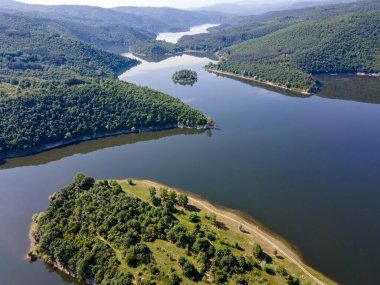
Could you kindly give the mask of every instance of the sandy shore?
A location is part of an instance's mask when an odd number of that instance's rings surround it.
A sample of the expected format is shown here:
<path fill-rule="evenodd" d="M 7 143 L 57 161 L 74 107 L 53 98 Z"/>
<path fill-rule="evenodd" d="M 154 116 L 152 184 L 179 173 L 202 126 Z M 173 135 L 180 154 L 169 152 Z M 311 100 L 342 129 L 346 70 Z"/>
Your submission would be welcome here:
<path fill-rule="evenodd" d="M 211 203 L 192 193 L 188 193 L 189 197 L 189 203 L 207 212 L 214 213 L 217 217 L 217 219 L 221 221 L 231 230 L 240 233 L 239 227 L 241 224 L 246 232 L 245 235 L 251 239 L 252 243 L 257 242 L 269 253 L 273 253 L 275 250 L 278 252 L 277 256 L 282 256 L 290 268 L 297 268 L 297 271 L 308 277 L 309 280 L 316 284 L 324 285 L 329 284 L 338 284 L 319 272 L 306 265 L 295 251 L 291 249 L 290 244 L 255 222 L 253 218 L 233 210 L 211 204 Z M 158 189 L 162 187 L 166 187 L 177 192 L 187 192 L 172 188 L 156 182 L 148 180 L 136 180 L 132 180 L 137 183 L 141 182 Z"/>
<path fill-rule="evenodd" d="M 214 213 L 218 221 L 222 222 L 226 226 L 228 230 L 249 240 L 249 244 L 259 243 L 267 254 L 276 259 L 276 263 L 283 265 L 291 272 L 299 276 L 303 275 L 305 279 L 310 281 L 312 284 L 327 285 L 337 283 L 305 264 L 296 252 L 291 248 L 290 244 L 278 236 L 272 233 L 257 223 L 253 219 L 246 215 L 230 209 L 214 205 L 195 194 L 184 191 L 150 180 L 146 180 L 132 179 L 134 184 L 141 187 L 148 192 L 147 190 L 151 185 L 157 189 L 164 187 L 177 192 L 188 193 L 189 204 L 195 206 L 205 213 Z M 57 269 L 71 276 L 75 275 L 61 265 L 51 261 L 43 256 L 37 256 Z M 37 257 L 35 250 L 36 242 L 33 237 L 32 232 L 36 224 L 33 222 L 30 229 L 30 250 Z M 127 184 L 129 180 L 115 180 L 123 185 Z M 133 190 L 128 192 L 133 194 Z M 278 253 L 274 254 L 275 250 Z M 92 284 L 91 282 L 86 284 Z"/>

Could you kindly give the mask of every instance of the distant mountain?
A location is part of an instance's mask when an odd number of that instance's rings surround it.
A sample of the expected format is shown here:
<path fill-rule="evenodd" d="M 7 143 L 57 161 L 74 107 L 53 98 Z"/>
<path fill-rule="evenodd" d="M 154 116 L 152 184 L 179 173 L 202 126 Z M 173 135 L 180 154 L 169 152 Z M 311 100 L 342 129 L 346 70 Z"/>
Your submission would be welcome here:
<path fill-rule="evenodd" d="M 163 8 L 147 8 L 121 7 L 114 9 L 109 9 L 91 6 L 71 5 L 31 5 L 9 0 L 0 0 L 0 11 L 33 13 L 38 16 L 56 19 L 57 17 L 75 20 L 97 22 L 98 25 L 102 23 L 105 24 L 122 25 L 155 33 L 173 31 L 183 31 L 194 25 L 215 22 L 220 23 L 228 18 L 228 17 L 220 13 L 214 12 L 208 12 L 186 11 L 177 9 Z"/>
<path fill-rule="evenodd" d="M 118 75 L 137 64 L 135 60 L 101 50 L 68 35 L 75 33 L 75 26 L 68 27 L 64 32 L 65 24 L 74 25 L 72 20 L 56 21 L 51 19 L 35 18 L 17 13 L 0 13 L 0 157 L 23 155 L 85 139 L 143 128 L 161 129 L 185 124 L 192 126 L 207 124 L 207 118 L 199 112 L 192 109 L 177 99 L 159 92 L 117 80 Z M 85 26 L 75 37 L 86 37 L 92 34 L 99 36 L 96 31 L 100 26 Z"/>
<path fill-rule="evenodd" d="M 334 16 L 343 15 L 349 13 L 355 13 L 369 11 L 380 10 L 380 1 L 376 0 L 362 1 L 344 4 L 335 4 L 298 9 L 270 12 L 260 15 L 254 15 L 242 17 L 237 17 L 231 20 L 229 24 L 220 26 L 215 30 L 210 33 L 182 37 L 177 44 L 182 48 L 196 50 L 218 51 L 226 47 L 252 39 L 256 39 L 301 22 L 316 20 L 320 21 Z"/>
<path fill-rule="evenodd" d="M 328 73 L 348 73 L 352 72 L 375 73 L 380 73 L 380 39 L 379 35 L 380 27 L 380 11 L 371 11 L 373 12 L 358 13 L 332 17 L 322 21 L 308 21 L 291 26 L 257 39 L 246 41 L 230 47 L 223 51 L 226 59 L 218 65 L 218 69 L 251 77 L 256 77 L 290 87 L 315 91 L 315 83 L 309 74 Z"/>
<path fill-rule="evenodd" d="M 8 27 L 15 28 L 19 30 L 33 29 L 34 30 L 48 30 L 73 38 L 77 39 L 102 49 L 118 53 L 127 52 L 131 46 L 141 42 L 152 40 L 157 36 L 153 33 L 119 24 L 99 23 L 92 21 L 87 21 L 71 19 L 67 19 L 59 17 L 54 18 L 45 18 L 39 14 L 21 13 L 0 13 L 0 23 L 1 27 Z"/>
<path fill-rule="evenodd" d="M 232 17 L 224 13 L 215 12 L 211 11 L 194 11 L 163 7 L 119 7 L 112 9 L 119 12 L 137 15 L 138 16 L 145 16 L 150 17 L 158 21 L 166 22 L 169 25 L 173 25 L 182 29 L 197 25 L 208 23 L 223 23 Z"/>
<path fill-rule="evenodd" d="M 249 1 L 242 1 L 237 3 L 229 4 L 230 3 L 206 6 L 199 9 L 199 10 L 204 11 L 212 11 L 216 12 L 233 14 L 238 15 L 244 16 L 251 15 L 257 15 L 272 11 L 278 11 L 296 9 L 312 7 L 329 4 L 335 4 L 342 3 L 355 2 L 358 0 L 325 0 L 321 1 L 286 1 L 277 3 L 261 4 L 253 4 Z"/>
<path fill-rule="evenodd" d="M 311 74 L 326 73 L 342 73 L 347 72 L 380 73 L 380 0 L 367 0 L 352 3 L 327 5 L 315 7 L 264 13 L 266 14 L 236 18 L 228 25 L 220 26 L 218 30 L 210 33 L 183 37 L 177 45 L 176 49 L 218 52 L 220 60 L 218 64 L 208 66 L 212 71 L 228 73 L 232 76 L 244 77 L 261 82 L 270 82 L 283 88 L 284 86 L 298 92 L 315 92 L 318 88 L 318 83 Z"/>

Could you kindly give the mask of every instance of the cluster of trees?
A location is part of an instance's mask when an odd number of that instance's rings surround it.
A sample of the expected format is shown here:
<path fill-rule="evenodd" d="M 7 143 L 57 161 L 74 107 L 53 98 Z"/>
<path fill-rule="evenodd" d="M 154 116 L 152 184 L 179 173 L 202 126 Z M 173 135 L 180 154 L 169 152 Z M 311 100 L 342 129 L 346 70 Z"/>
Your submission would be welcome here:
<path fill-rule="evenodd" d="M 112 79 L 89 79 L 85 81 L 69 80 L 43 88 L 27 88 L 25 95 L 0 98 L 0 147 L 2 151 L 26 150 L 44 144 L 74 139 L 84 135 L 89 135 L 124 130 L 137 131 L 142 128 L 159 128 L 167 126 L 175 126 L 179 123 L 189 126 L 206 125 L 208 118 L 201 113 L 192 109 L 177 99 L 159 92 Z"/>
<path fill-rule="evenodd" d="M 45 20 L 55 19 L 63 19 L 83 23 L 84 25 L 97 27 L 102 26 L 121 26 L 126 29 L 133 28 L 141 32 L 147 31 L 150 33 L 171 32 L 184 31 L 193 26 L 208 23 L 220 23 L 231 17 L 224 14 L 215 12 L 182 10 L 178 9 L 163 7 L 119 7 L 108 9 L 99 7 L 79 5 L 57 5 L 53 6 L 47 5 L 34 5 L 26 4 L 11 0 L 0 0 L 0 11 L 13 12 L 30 16 L 42 18 Z M 81 30 L 86 33 L 85 29 Z"/>
<path fill-rule="evenodd" d="M 186 69 L 175 72 L 172 76 L 172 78 L 173 82 L 177 83 L 186 84 L 193 84 L 198 80 L 198 76 L 196 72 L 191 70 Z"/>
<path fill-rule="evenodd" d="M 139 63 L 138 61 L 104 51 L 93 47 L 80 41 L 62 36 L 61 34 L 51 32 L 48 30 L 34 31 L 26 28 L 18 30 L 12 29 L 12 23 L 9 23 L 5 30 L 0 30 L 0 40 L 2 44 L 0 47 L 0 61 L 1 75 L 5 75 L 18 78 L 23 77 L 33 77 L 46 80 L 55 80 L 64 78 L 79 77 L 109 77 L 116 78 L 117 75 Z M 15 31 L 23 32 L 23 34 L 17 33 Z"/>
<path fill-rule="evenodd" d="M 291 88 L 296 88 L 315 92 L 318 87 L 318 82 L 312 78 L 309 74 L 339 72 L 360 72 L 375 73 L 380 71 L 380 61 L 377 55 L 379 51 L 380 41 L 377 34 L 380 29 L 380 11 L 376 11 L 333 17 L 321 22 L 304 22 L 276 32 L 265 37 L 248 41 L 229 47 L 223 51 L 224 59 L 218 64 L 211 67 L 249 77 L 255 77 L 260 80 L 273 82 Z"/>
<path fill-rule="evenodd" d="M 183 50 L 192 50 L 214 52 L 220 51 L 224 48 L 252 39 L 261 37 L 283 28 L 287 27 L 293 23 L 292 20 L 287 18 L 283 19 L 282 18 L 260 23 L 248 24 L 232 26 L 226 26 L 219 28 L 214 32 L 195 35 L 188 35 L 179 39 L 177 46 Z"/>
<path fill-rule="evenodd" d="M 364 0 L 364 1 L 341 4 L 324 5 L 317 7 L 271 12 L 259 15 L 255 15 L 243 17 L 236 17 L 227 22 L 229 23 L 216 28 L 210 33 L 206 34 L 190 35 L 182 37 L 178 42 L 178 46 L 186 50 L 219 51 L 227 47 L 252 39 L 256 39 L 299 23 L 313 20 L 320 21 L 325 20 L 331 17 L 350 13 L 380 10 L 380 3 L 375 0 Z"/>
<path fill-rule="evenodd" d="M 114 24 L 101 22 L 102 21 L 93 22 L 80 20 L 77 18 L 64 18 L 60 17 L 52 18 L 43 18 L 39 15 L 23 13 L 22 15 L 17 14 L 1 13 L 0 22 L 3 29 L 9 29 L 9 31 L 23 31 L 32 29 L 35 31 L 44 31 L 48 30 L 69 37 L 79 40 L 94 46 L 108 51 L 122 53 L 127 51 L 133 45 L 140 42 L 154 40 L 156 36 L 155 34 L 144 30 L 124 25 L 121 23 Z"/>
<path fill-rule="evenodd" d="M 192 223 L 193 227 L 185 226 L 178 217 L 186 214 L 188 203 L 187 194 L 178 194 L 163 187 L 158 191 L 154 187 L 149 188 L 150 203 L 141 200 L 135 196 L 127 195 L 119 184 L 113 181 L 97 181 L 80 173 L 75 175 L 73 183 L 51 196 L 49 207 L 45 213 L 38 214 L 33 217 L 36 226 L 32 235 L 36 243 L 35 253 L 46 261 L 60 265 L 80 279 L 99 284 L 149 284 L 179 284 L 183 281 L 179 274 L 195 282 L 219 284 L 235 280 L 236 284 L 252 284 L 256 282 L 267 282 L 261 273 L 263 269 L 258 263 L 264 260 L 266 255 L 258 243 L 253 246 L 252 253 L 247 256 L 234 253 L 226 246 L 199 220 Z M 178 256 L 177 262 L 181 272 L 174 270 L 161 273 L 151 248 L 157 239 L 170 242 L 187 252 L 187 256 Z M 139 276 L 133 276 L 128 268 L 146 268 L 150 271 L 141 270 Z M 147 283 L 140 283 L 141 276 L 145 279 Z M 284 268 L 281 275 L 289 275 Z M 127 270 L 123 264 L 127 265 Z"/>
<path fill-rule="evenodd" d="M 355 72 L 376 73 L 380 72 L 380 61 L 378 56 L 380 43 L 378 32 L 380 28 L 380 5 L 378 1 L 369 0 L 346 4 L 332 5 L 289 11 L 274 12 L 259 16 L 250 16 L 239 20 L 235 25 L 222 27 L 217 31 L 206 34 L 183 37 L 178 44 L 182 49 L 194 49 L 219 52 L 220 63 L 208 67 L 248 77 L 252 77 L 259 81 L 270 81 L 278 85 L 297 90 L 301 89 L 313 93 L 319 89 L 319 82 L 313 78 L 310 74 L 327 73 L 340 73 Z"/>
<path fill-rule="evenodd" d="M 133 53 L 146 57 L 153 58 L 160 58 L 168 55 L 172 55 L 178 53 L 182 51 L 183 50 L 179 48 L 174 44 L 169 42 L 163 41 L 147 41 L 143 42 L 140 42 L 134 45 L 133 45 L 131 49 Z"/>
<path fill-rule="evenodd" d="M 0 40 L 2 44 L 0 50 L 0 152 L 26 150 L 50 143 L 60 143 L 66 140 L 74 140 L 82 136 L 96 136 L 97 134 L 125 130 L 137 131 L 142 128 L 159 128 L 178 125 L 195 126 L 207 124 L 207 118 L 201 113 L 190 108 L 179 100 L 155 91 L 116 80 L 117 75 L 139 63 L 138 61 L 104 51 L 77 40 L 60 35 L 42 27 L 36 30 L 28 29 L 25 22 L 21 24 L 17 15 L 0 18 Z M 15 20 L 13 29 L 12 22 L 13 16 Z"/>

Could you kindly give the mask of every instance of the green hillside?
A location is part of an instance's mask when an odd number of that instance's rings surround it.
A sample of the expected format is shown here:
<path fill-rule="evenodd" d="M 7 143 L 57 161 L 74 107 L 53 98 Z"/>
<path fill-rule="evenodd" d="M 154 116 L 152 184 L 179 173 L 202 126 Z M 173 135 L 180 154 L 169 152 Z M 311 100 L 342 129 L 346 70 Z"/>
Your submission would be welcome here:
<path fill-rule="evenodd" d="M 322 21 L 334 16 L 345 15 L 343 14 L 380 10 L 380 2 L 373 0 L 365 0 L 352 3 L 343 4 L 325 5 L 318 7 L 298 9 L 282 11 L 269 12 L 262 15 L 258 15 L 242 17 L 237 17 L 230 20 L 229 23 L 216 28 L 216 30 L 208 34 L 202 34 L 182 37 L 179 41 L 178 46 L 184 49 L 198 50 L 217 51 L 230 46 L 252 39 L 256 39 L 292 25 L 307 21 Z"/>
<path fill-rule="evenodd" d="M 374 11 L 333 17 L 323 21 L 306 21 L 278 31 L 257 39 L 246 41 L 223 50 L 221 63 L 211 67 L 221 70 L 250 77 L 255 77 L 264 81 L 270 81 L 280 85 L 315 92 L 317 83 L 311 78 L 310 74 L 315 73 L 340 72 L 357 72 L 376 73 L 380 71 L 380 11 Z"/>
<path fill-rule="evenodd" d="M 30 234 L 33 245 L 29 254 L 32 260 L 39 258 L 54 265 L 88 284 L 155 284 L 159 285 L 200 284 L 246 284 L 315 284 L 307 277 L 289 260 L 276 251 L 272 253 L 266 244 L 262 247 L 257 239 L 251 239 L 242 226 L 227 224 L 223 218 L 228 212 L 218 215 L 209 208 L 199 208 L 200 203 L 185 194 L 148 181 L 97 181 L 82 174 L 76 174 L 73 183 L 51 196 L 50 204 L 46 212 L 34 215 Z M 326 284 L 336 284 L 321 276 Z"/>
<path fill-rule="evenodd" d="M 61 34 L 87 43 L 102 49 L 120 53 L 129 51 L 130 46 L 140 42 L 152 40 L 156 38 L 155 34 L 138 29 L 118 24 L 97 23 L 97 22 L 60 18 L 58 17 L 53 19 L 31 14 L 26 14 L 0 13 L 0 24 L 1 30 L 38 31 L 49 31 Z"/>
<path fill-rule="evenodd" d="M 137 64 L 137 61 L 129 59 L 94 48 L 87 44 L 76 40 L 64 37 L 59 34 L 46 31 L 34 31 L 11 29 L 0 31 L 0 40 L 2 44 L 0 47 L 0 63 L 2 76 L 23 77 L 33 77 L 41 79 L 58 79 L 76 76 L 103 77 L 114 77 L 121 72 Z"/>
<path fill-rule="evenodd" d="M 68 141 L 86 135 L 114 132 L 120 130 L 135 130 L 146 128 L 176 127 L 180 123 L 191 126 L 204 126 L 208 121 L 203 114 L 188 107 L 179 100 L 165 94 L 112 79 L 93 80 L 87 79 L 82 81 L 76 80 L 45 82 L 46 87 L 38 88 L 26 88 L 17 96 L 0 98 L 0 146 L 2 151 L 26 150 L 43 144 Z"/>
<path fill-rule="evenodd" d="M 41 147 L 46 144 L 63 144 L 83 137 L 119 131 L 130 131 L 153 128 L 158 129 L 169 126 L 175 127 L 179 124 L 190 126 L 204 126 L 208 119 L 201 113 L 190 108 L 179 100 L 153 90 L 118 81 L 116 76 L 137 64 L 136 60 L 130 59 L 98 49 L 80 41 L 40 28 L 36 30 L 28 29 L 24 26 L 13 25 L 8 17 L 8 22 L 4 21 L 0 33 L 0 114 L 0 155 L 10 151 L 22 151 Z M 14 23 L 19 23 L 16 16 Z"/>
<path fill-rule="evenodd" d="M 154 33 L 165 32 L 185 31 L 192 26 L 207 23 L 220 23 L 230 18 L 222 13 L 212 12 L 183 10 L 168 8 L 138 7 L 121 7 L 109 9 L 91 6 L 77 5 L 32 5 L 10 0 L 0 0 L 0 11 L 23 13 L 34 14 L 46 18 L 54 19 L 61 18 L 68 20 L 85 21 L 85 22 L 96 23 L 96 25 L 121 25 L 127 27 L 143 30 Z"/>

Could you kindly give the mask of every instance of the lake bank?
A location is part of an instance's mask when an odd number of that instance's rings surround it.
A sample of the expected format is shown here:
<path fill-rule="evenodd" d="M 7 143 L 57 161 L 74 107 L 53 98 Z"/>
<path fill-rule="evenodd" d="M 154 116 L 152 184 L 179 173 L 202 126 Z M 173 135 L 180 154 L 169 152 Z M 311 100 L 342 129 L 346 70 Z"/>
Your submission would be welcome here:
<path fill-rule="evenodd" d="M 263 249 L 268 263 L 262 264 L 260 262 L 260 267 L 264 266 L 264 272 L 274 272 L 264 276 L 276 284 L 285 284 L 281 274 L 278 268 L 284 268 L 290 274 L 297 277 L 299 280 L 303 280 L 322 285 L 336 283 L 303 263 L 296 253 L 282 240 L 273 234 L 271 234 L 264 228 L 232 210 L 226 208 L 222 208 L 203 199 L 196 195 L 179 190 L 151 180 L 140 180 L 130 179 L 126 180 L 116 180 L 126 194 L 131 195 L 151 204 L 151 186 L 157 190 L 165 188 L 170 192 L 175 192 L 178 198 L 180 194 L 186 193 L 188 200 L 188 205 L 183 208 L 178 205 L 178 213 L 175 215 L 181 223 L 187 223 L 187 219 L 183 219 L 183 210 L 192 212 L 202 220 L 215 214 L 215 221 L 213 228 L 213 232 L 221 241 L 221 246 L 232 249 L 236 247 L 241 254 L 247 258 L 251 257 L 250 249 L 253 244 L 259 244 Z M 51 265 L 57 270 L 73 277 L 77 277 L 75 273 L 71 271 L 55 259 L 51 258 L 51 254 L 42 252 L 38 246 L 40 240 L 41 234 L 36 227 L 42 216 L 39 214 L 33 216 L 32 223 L 29 234 L 31 247 L 27 257 L 32 261 L 39 259 Z M 164 247 L 165 240 L 149 243 L 147 244 L 151 248 L 158 244 Z M 101 236 L 97 236 L 101 241 L 106 243 L 117 253 L 117 249 L 106 241 Z M 135 273 L 133 269 L 122 263 L 121 268 Z M 86 284 L 94 284 L 94 280 L 90 278 L 86 278 Z M 207 271 L 204 276 L 208 276 Z"/>
<path fill-rule="evenodd" d="M 294 88 L 288 88 L 284 86 L 277 84 L 274 83 L 270 81 L 264 81 L 255 79 L 251 77 L 240 75 L 233 73 L 220 70 L 207 67 L 205 67 L 205 70 L 219 75 L 224 75 L 230 77 L 241 79 L 258 83 L 272 87 L 281 89 L 287 91 L 293 92 L 302 95 L 306 97 L 309 97 L 313 95 L 313 93 L 306 92 L 308 91 Z"/>
<path fill-rule="evenodd" d="M 182 124 L 170 124 L 160 127 L 141 128 L 134 130 L 126 129 L 108 132 L 102 132 L 91 134 L 79 136 L 75 138 L 61 140 L 53 143 L 44 144 L 40 146 L 31 149 L 20 151 L 11 151 L 0 153 L 0 161 L 5 159 L 21 157 L 25 157 L 46 151 L 55 149 L 86 141 L 95 140 L 101 138 L 133 133 L 154 132 L 173 129 L 184 129 L 203 130 L 207 130 L 213 128 L 213 127 L 209 125 L 199 126 L 186 126 Z"/>
<path fill-rule="evenodd" d="M 310 267 L 303 262 L 301 257 L 292 249 L 290 244 L 281 237 L 267 229 L 262 225 L 255 221 L 255 219 L 245 213 L 217 205 L 213 204 L 196 194 L 170 187 L 155 181 L 147 180 L 139 180 L 133 179 L 133 182 L 137 184 L 141 183 L 158 189 L 165 188 L 176 191 L 178 193 L 185 193 L 189 195 L 189 203 L 207 212 L 216 214 L 218 220 L 219 220 L 227 226 L 229 230 L 241 234 L 250 239 L 252 243 L 255 242 L 259 243 L 273 258 L 284 257 L 283 262 L 288 268 L 290 263 L 293 270 L 298 270 L 300 274 L 304 274 L 313 282 L 321 285 L 328 284 L 337 284 L 336 282 L 330 279 L 321 273 Z M 117 182 L 126 184 L 128 180 L 120 180 Z M 244 233 L 240 230 L 242 225 Z M 277 254 L 272 253 L 277 250 Z"/>
<path fill-rule="evenodd" d="M 219 26 L 221 24 L 202 24 L 204 25 L 200 25 L 192 27 L 187 31 L 186 32 L 172 33 L 161 33 L 157 36 L 156 40 L 164 40 L 168 42 L 176 44 L 181 37 L 188 35 L 192 35 L 204 33 L 208 33 L 208 29 Z"/>

